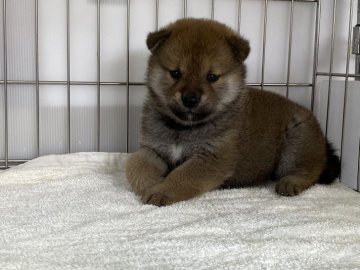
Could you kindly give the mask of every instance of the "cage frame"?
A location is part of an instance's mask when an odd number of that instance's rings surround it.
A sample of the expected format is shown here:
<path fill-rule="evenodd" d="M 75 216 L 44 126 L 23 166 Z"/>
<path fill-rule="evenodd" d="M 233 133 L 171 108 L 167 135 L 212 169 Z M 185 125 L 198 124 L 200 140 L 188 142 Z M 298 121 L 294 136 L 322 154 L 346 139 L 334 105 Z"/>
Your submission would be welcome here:
<path fill-rule="evenodd" d="M 262 46 L 261 65 L 261 78 L 260 82 L 247 84 L 247 85 L 262 88 L 270 86 L 279 87 L 286 87 L 286 93 L 285 95 L 288 99 L 290 87 L 307 87 L 311 88 L 311 110 L 314 111 L 314 103 L 318 76 L 325 76 L 329 78 L 328 89 L 325 133 L 325 137 L 328 133 L 329 117 L 329 105 L 331 98 L 332 81 L 334 77 L 340 77 L 345 79 L 344 97 L 343 104 L 343 116 L 341 140 L 340 156 L 342 156 L 347 93 L 349 77 L 360 81 L 360 54 L 356 54 L 356 64 L 355 73 L 349 73 L 349 67 L 351 52 L 355 28 L 352 24 L 354 11 L 354 0 L 350 0 L 346 64 L 346 69 L 345 73 L 341 73 L 333 72 L 335 34 L 336 12 L 337 0 L 334 0 L 332 11 L 330 64 L 328 72 L 318 72 L 319 41 L 320 34 L 321 6 L 322 0 L 262 0 L 264 7 Z M 36 157 L 40 156 L 39 89 L 40 85 L 66 85 L 67 89 L 67 153 L 70 153 L 71 145 L 71 113 L 70 109 L 71 99 L 70 94 L 72 85 L 93 85 L 97 87 L 97 151 L 100 151 L 100 88 L 104 85 L 126 86 L 126 152 L 129 152 L 129 122 L 130 86 L 144 86 L 146 82 L 134 82 L 130 81 L 129 71 L 130 63 L 130 16 L 131 0 L 126 1 L 126 81 L 102 81 L 100 74 L 100 45 L 100 35 L 101 1 L 97 0 L 96 14 L 97 64 L 97 77 L 96 81 L 75 81 L 71 80 L 70 71 L 70 62 L 71 58 L 70 49 L 70 28 L 71 24 L 70 15 L 70 0 L 66 0 L 66 80 L 58 81 L 39 80 L 39 14 L 39 0 L 34 0 L 35 8 L 35 80 L 8 80 L 7 75 L 7 69 L 8 65 L 7 58 L 7 0 L 2 0 L 3 10 L 3 53 L 4 58 L 3 69 L 3 75 L 4 79 L 0 81 L 0 85 L 3 85 L 4 93 L 4 119 L 5 158 L 0 160 L 0 169 L 5 169 L 22 163 L 29 160 L 9 159 L 8 85 L 35 85 L 36 97 Z M 290 8 L 289 19 L 290 23 L 289 28 L 288 50 L 286 72 L 286 81 L 282 83 L 268 83 L 264 82 L 266 56 L 267 28 L 268 4 L 272 1 L 279 1 L 290 2 Z M 312 83 L 290 83 L 290 75 L 294 12 L 294 2 L 305 2 L 313 4 L 315 9 L 315 17 L 313 53 L 312 79 Z M 241 20 L 242 0 L 237 0 L 237 28 L 236 30 L 239 34 L 241 30 Z M 159 12 L 160 4 L 159 0 L 155 0 L 155 30 L 159 30 Z M 359 149 L 357 181 L 357 190 L 359 190 L 360 182 L 360 138 L 359 141 Z M 182 8 L 183 18 L 187 17 L 188 5 L 187 0 L 182 0 Z M 215 11 L 215 0 L 209 0 L 211 3 L 211 19 L 214 19 Z M 358 1 L 357 20 L 357 24 L 360 25 L 360 1 Z"/>

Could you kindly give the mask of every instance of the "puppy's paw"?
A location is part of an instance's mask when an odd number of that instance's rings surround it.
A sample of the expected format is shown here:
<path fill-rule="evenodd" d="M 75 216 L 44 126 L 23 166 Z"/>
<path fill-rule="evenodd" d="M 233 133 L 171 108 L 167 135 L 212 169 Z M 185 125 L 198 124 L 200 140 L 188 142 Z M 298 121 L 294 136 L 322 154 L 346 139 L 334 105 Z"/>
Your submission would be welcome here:
<path fill-rule="evenodd" d="M 129 181 L 132 191 L 138 195 L 142 196 L 147 190 L 157 185 L 163 181 L 164 179 L 163 177 L 159 178 L 144 178 L 132 179 L 132 181 Z"/>
<path fill-rule="evenodd" d="M 170 205 L 178 201 L 173 195 L 160 184 L 155 186 L 154 186 L 147 190 L 142 193 L 141 198 L 142 203 L 147 204 L 149 204 L 157 206 L 165 206 Z"/>
<path fill-rule="evenodd" d="M 304 179 L 294 175 L 290 175 L 282 178 L 279 181 L 276 185 L 275 190 L 279 195 L 286 196 L 294 196 L 299 194 L 307 188 L 307 187 L 304 183 Z"/>

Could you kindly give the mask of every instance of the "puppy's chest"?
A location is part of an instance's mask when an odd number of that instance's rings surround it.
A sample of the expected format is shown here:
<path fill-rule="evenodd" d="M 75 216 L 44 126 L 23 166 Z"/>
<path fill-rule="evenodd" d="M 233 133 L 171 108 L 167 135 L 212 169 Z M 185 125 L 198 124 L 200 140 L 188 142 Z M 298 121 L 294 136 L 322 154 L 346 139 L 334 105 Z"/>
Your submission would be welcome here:
<path fill-rule="evenodd" d="M 203 125 L 192 129 L 186 128 L 182 129 L 178 128 L 171 128 L 163 122 L 154 117 L 149 120 L 149 122 L 145 121 L 143 125 L 142 134 L 142 143 L 153 149 L 168 163 L 170 167 L 176 167 L 178 166 L 187 160 L 195 156 L 202 156 L 211 155 L 218 150 L 217 146 L 221 145 L 222 139 L 222 132 L 217 129 L 215 125 Z"/>
<path fill-rule="evenodd" d="M 177 144 L 169 144 L 171 145 L 167 145 L 163 146 L 163 149 L 164 153 L 167 157 L 168 162 L 174 165 L 179 164 L 177 163 L 182 163 L 189 155 L 190 154 L 186 146 Z"/>
<path fill-rule="evenodd" d="M 167 145 L 163 144 L 159 146 L 156 150 L 163 158 L 166 161 L 170 168 L 174 168 L 179 166 L 187 160 L 195 157 L 202 158 L 206 158 L 206 156 L 214 156 L 215 147 L 210 147 L 208 142 L 199 142 L 201 143 L 179 144 L 171 144 Z"/>
<path fill-rule="evenodd" d="M 172 136 L 164 136 L 161 138 L 157 137 L 152 137 L 151 142 L 149 141 L 151 146 L 157 153 L 161 155 L 164 160 L 172 167 L 178 166 L 184 162 L 188 159 L 196 155 L 203 155 L 210 152 L 214 150 L 214 147 L 212 147 L 209 139 L 202 136 L 198 137 L 194 137 L 187 134 L 188 135 L 176 137 Z"/>

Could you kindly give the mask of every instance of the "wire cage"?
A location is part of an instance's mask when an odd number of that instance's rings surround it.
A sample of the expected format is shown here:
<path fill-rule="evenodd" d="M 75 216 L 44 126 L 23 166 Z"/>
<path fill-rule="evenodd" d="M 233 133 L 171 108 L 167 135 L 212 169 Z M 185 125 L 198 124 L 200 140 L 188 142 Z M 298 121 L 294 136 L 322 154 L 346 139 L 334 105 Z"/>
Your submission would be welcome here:
<path fill-rule="evenodd" d="M 59 154 L 80 151 L 102 151 L 133 152 L 138 146 L 139 121 L 145 90 L 144 76 L 147 54 L 144 45 L 134 46 L 144 42 L 147 32 L 155 30 L 177 18 L 186 17 L 205 17 L 222 21 L 250 39 L 252 51 L 249 67 L 248 85 L 254 86 L 279 93 L 311 109 L 318 118 L 326 135 L 336 146 L 342 159 L 343 174 L 340 179 L 354 190 L 359 190 L 360 176 L 360 125 L 356 103 L 360 101 L 360 73 L 360 2 L 353 0 L 201 0 L 194 1 L 180 0 L 30 0 L 2 0 L 0 10 L 0 61 L 0 169 L 5 169 L 44 154 Z M 91 109 L 80 108 L 84 102 L 84 96 L 91 99 Z M 92 70 L 88 75 L 82 77 L 81 72 L 86 66 Z M 107 106 L 112 104 L 117 99 L 116 110 L 108 111 Z M 43 106 L 44 102 L 56 109 L 56 114 Z M 84 48 L 88 48 L 89 54 L 83 55 Z M 91 27 L 92 33 L 88 35 L 79 33 L 87 33 Z M 119 76 L 111 76 L 117 71 Z M 123 55 L 115 54 L 121 50 Z M 113 48 L 107 51 L 103 47 Z"/>

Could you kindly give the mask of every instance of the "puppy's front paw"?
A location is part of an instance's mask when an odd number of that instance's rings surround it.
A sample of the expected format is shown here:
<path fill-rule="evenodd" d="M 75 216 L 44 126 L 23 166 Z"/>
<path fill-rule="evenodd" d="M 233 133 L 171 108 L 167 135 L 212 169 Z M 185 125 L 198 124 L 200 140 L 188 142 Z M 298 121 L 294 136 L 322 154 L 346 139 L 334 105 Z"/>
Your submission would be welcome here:
<path fill-rule="evenodd" d="M 304 179 L 301 178 L 294 175 L 290 175 L 282 178 L 279 181 L 276 185 L 275 189 L 278 194 L 284 196 L 293 196 L 297 195 L 307 188 L 305 184 L 304 186 Z"/>
<path fill-rule="evenodd" d="M 173 195 L 170 195 L 170 192 L 164 188 L 161 184 L 159 184 L 147 190 L 142 194 L 141 199 L 142 203 L 147 204 L 149 204 L 157 206 L 166 206 L 178 201 L 178 200 L 175 199 Z"/>
<path fill-rule="evenodd" d="M 129 181 L 131 186 L 132 191 L 141 196 L 148 190 L 162 182 L 164 178 L 160 178 L 160 177 L 156 179 L 144 178 L 140 178 L 136 180 L 138 181 Z"/>

